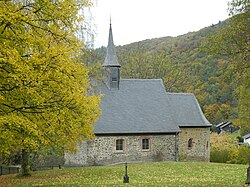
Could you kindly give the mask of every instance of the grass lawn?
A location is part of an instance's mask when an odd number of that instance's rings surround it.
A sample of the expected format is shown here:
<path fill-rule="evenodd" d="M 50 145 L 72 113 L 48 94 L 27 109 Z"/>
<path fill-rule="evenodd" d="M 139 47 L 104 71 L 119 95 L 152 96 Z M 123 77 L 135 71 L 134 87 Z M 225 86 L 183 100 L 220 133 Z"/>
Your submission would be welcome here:
<path fill-rule="evenodd" d="M 191 162 L 155 162 L 153 163 L 148 163 L 128 164 L 128 173 L 130 181 L 129 184 L 123 184 L 123 178 L 125 170 L 124 164 L 120 165 L 73 168 L 55 169 L 54 170 L 40 171 L 33 172 L 31 177 L 24 178 L 13 175 L 0 176 L 0 186 L 16 186 L 20 187 L 27 186 L 27 187 L 34 186 L 87 186 L 85 187 L 94 186 L 169 186 L 178 186 L 182 187 L 195 186 L 205 186 L 218 187 L 227 186 L 238 187 L 247 186 L 245 184 L 248 165 L 224 164 L 213 163 Z"/>

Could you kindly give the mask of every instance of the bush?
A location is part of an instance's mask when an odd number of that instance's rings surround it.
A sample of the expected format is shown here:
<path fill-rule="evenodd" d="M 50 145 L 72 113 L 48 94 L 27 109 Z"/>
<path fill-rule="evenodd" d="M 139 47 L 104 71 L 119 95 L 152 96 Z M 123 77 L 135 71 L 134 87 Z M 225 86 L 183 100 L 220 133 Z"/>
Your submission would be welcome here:
<path fill-rule="evenodd" d="M 229 134 L 224 133 L 222 134 L 212 133 L 211 136 L 211 142 L 210 157 L 210 161 L 213 162 L 223 163 L 242 164 L 247 164 L 250 154 L 250 146 L 244 145 L 239 146 L 238 143 L 237 138 Z"/>
<path fill-rule="evenodd" d="M 238 150 L 239 152 L 237 162 L 239 164 L 247 164 L 249 162 L 250 156 L 250 146 L 246 145 L 241 145 Z"/>
<path fill-rule="evenodd" d="M 222 163 L 226 163 L 230 160 L 229 153 L 230 155 L 229 151 L 225 150 L 219 151 L 221 150 L 212 150 L 211 148 L 210 157 L 210 161 L 213 162 Z"/>
<path fill-rule="evenodd" d="M 238 145 L 237 141 L 234 137 L 227 135 L 229 134 L 223 133 L 224 134 L 211 133 L 211 142 L 210 157 L 210 161 L 213 162 L 225 163 L 229 162 L 232 158 L 233 156 L 233 159 L 236 152 L 237 154 L 237 151 L 234 151 L 238 149 Z"/>

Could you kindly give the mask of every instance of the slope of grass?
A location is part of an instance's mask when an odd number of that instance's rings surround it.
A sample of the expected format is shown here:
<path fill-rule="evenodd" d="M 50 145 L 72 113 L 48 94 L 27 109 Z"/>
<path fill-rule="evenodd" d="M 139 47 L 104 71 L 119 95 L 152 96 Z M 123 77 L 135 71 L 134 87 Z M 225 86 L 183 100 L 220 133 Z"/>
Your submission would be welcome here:
<path fill-rule="evenodd" d="M 156 162 L 154 163 L 148 163 L 128 164 L 128 173 L 130 180 L 129 186 L 207 186 L 216 187 L 226 186 L 230 186 L 234 187 L 241 186 L 241 187 L 245 185 L 247 165 L 206 163 L 174 162 Z M 20 187 L 27 186 L 87 186 L 85 187 L 94 186 L 126 186 L 129 184 L 123 184 L 124 169 L 124 165 L 116 165 L 112 166 L 105 166 L 59 169 L 33 172 L 31 177 L 22 178 L 15 175 L 0 176 L 0 186 L 16 186 Z"/>

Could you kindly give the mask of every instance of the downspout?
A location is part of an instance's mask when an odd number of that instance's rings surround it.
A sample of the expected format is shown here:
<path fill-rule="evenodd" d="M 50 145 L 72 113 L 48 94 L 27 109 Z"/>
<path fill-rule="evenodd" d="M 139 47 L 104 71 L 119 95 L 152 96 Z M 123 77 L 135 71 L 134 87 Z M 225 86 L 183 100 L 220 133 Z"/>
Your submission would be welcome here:
<path fill-rule="evenodd" d="M 176 132 L 175 135 L 175 161 L 178 162 L 179 160 L 179 156 L 178 145 L 179 141 L 178 134 L 180 133 Z"/>

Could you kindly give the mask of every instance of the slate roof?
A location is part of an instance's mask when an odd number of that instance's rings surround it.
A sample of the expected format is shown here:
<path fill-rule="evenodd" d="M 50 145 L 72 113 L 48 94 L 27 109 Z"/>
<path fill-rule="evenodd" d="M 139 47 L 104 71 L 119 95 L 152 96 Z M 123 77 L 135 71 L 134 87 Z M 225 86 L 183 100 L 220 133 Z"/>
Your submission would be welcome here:
<path fill-rule="evenodd" d="M 171 93 L 166 92 L 161 79 L 121 79 L 120 84 L 120 89 L 108 89 L 105 85 L 99 86 L 100 92 L 104 94 L 100 107 L 102 110 L 102 114 L 95 125 L 94 132 L 96 134 L 119 134 L 158 133 L 173 133 L 180 132 L 180 127 L 210 127 L 211 125 L 205 117 L 194 95 L 193 94 Z"/>
<path fill-rule="evenodd" d="M 203 113 L 200 107 L 198 102 L 195 97 L 194 94 L 190 93 L 167 93 L 167 98 L 169 101 L 171 105 L 171 109 L 173 110 L 176 121 L 179 127 L 210 127 L 211 125 L 206 118 Z"/>
<path fill-rule="evenodd" d="M 166 98 L 166 93 L 161 79 L 148 79 L 144 80 L 140 79 L 121 79 L 119 89 L 110 90 L 104 85 L 100 87 L 100 91 L 104 94 L 100 106 L 102 110 L 102 114 L 99 119 L 95 125 L 94 132 L 96 134 L 117 134 L 130 133 L 134 134 L 141 133 L 173 133 L 181 131 L 176 124 L 175 120 L 173 116 L 172 109 Z"/>

